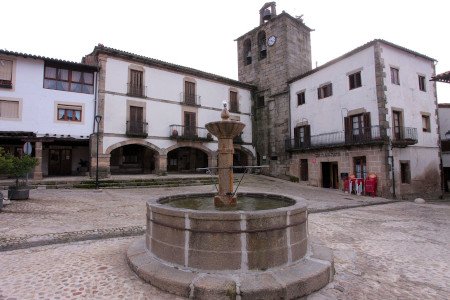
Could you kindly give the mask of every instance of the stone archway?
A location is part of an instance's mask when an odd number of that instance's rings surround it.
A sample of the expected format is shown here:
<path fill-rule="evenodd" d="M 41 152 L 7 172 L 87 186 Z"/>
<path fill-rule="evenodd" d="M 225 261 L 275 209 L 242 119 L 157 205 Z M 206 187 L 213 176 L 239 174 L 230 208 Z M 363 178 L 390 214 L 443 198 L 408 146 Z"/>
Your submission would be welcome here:
<path fill-rule="evenodd" d="M 199 147 L 194 147 L 183 146 L 179 147 L 175 147 L 167 152 L 167 171 L 170 172 L 184 173 L 187 172 L 191 173 L 196 172 L 196 168 L 204 168 L 210 166 L 210 162 L 211 152 L 209 154 Z"/>
<path fill-rule="evenodd" d="M 240 166 L 250 166 L 254 165 L 254 157 L 252 153 L 252 152 L 245 148 L 240 146 L 235 146 L 234 148 L 233 161 L 233 166 L 237 167 Z M 243 169 L 235 169 L 235 173 L 240 173 L 246 171 Z"/>

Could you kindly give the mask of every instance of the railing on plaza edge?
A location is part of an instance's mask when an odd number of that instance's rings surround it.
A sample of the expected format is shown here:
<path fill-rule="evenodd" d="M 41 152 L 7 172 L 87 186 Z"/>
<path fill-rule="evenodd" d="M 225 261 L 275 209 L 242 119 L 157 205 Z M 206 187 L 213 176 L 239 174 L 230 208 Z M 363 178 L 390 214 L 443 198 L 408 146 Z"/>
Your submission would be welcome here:
<path fill-rule="evenodd" d="M 127 86 L 127 95 L 137 97 L 145 98 L 146 96 L 146 91 L 147 87 L 146 86 L 134 84 L 128 83 Z"/>
<path fill-rule="evenodd" d="M 181 92 L 183 93 L 180 93 L 180 99 L 183 104 L 193 106 L 200 106 L 201 104 L 201 97 L 200 95 L 185 93 Z"/>
<path fill-rule="evenodd" d="M 249 173 L 253 170 L 256 169 L 269 168 L 269 165 L 263 165 L 259 166 L 240 166 L 220 167 L 215 167 L 197 168 L 196 171 L 204 171 L 208 174 L 211 175 L 211 180 L 215 187 L 218 192 L 218 189 L 217 185 L 214 181 L 212 176 L 213 174 L 212 170 L 227 169 L 231 170 L 238 169 L 244 169 L 244 171 L 237 184 L 234 192 L 232 193 L 227 193 L 228 195 L 235 196 L 240 185 L 245 175 Z"/>
<path fill-rule="evenodd" d="M 369 127 L 364 127 L 348 131 L 348 132 L 341 131 L 311 136 L 309 140 L 305 139 L 302 141 L 298 139 L 286 139 L 286 150 L 290 151 L 295 150 L 304 150 L 326 148 L 345 146 L 362 145 L 374 144 L 388 142 L 388 137 L 385 130 L 380 126 L 373 126 Z M 395 131 L 392 132 L 392 144 L 395 146 L 409 145 L 417 143 L 417 129 L 408 127 L 397 127 Z"/>
<path fill-rule="evenodd" d="M 148 136 L 148 124 L 147 122 L 143 122 L 127 121 L 126 124 L 126 135 L 130 137 L 142 137 L 144 138 Z"/>
<path fill-rule="evenodd" d="M 170 125 L 170 129 L 169 133 L 170 137 L 174 139 L 187 140 L 211 141 L 213 140 L 213 138 L 212 134 L 208 132 L 206 128 L 178 125 L 172 124 L 174 125 Z"/>

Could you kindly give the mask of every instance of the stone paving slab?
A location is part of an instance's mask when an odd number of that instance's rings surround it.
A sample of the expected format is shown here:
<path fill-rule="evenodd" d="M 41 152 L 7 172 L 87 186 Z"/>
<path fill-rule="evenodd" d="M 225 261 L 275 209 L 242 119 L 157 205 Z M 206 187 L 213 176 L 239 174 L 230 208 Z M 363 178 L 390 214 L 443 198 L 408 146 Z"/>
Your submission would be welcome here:
<path fill-rule="evenodd" d="M 450 292 L 450 204 L 425 204 L 421 205 L 409 202 L 400 202 L 391 204 L 312 214 L 309 218 L 309 232 L 334 250 L 335 270 L 334 281 L 318 292 L 308 296 L 308 300 L 340 299 L 449 299 Z M 88 241 L 0 252 L 0 299 L 5 300 L 9 298 L 24 299 L 184 299 L 161 291 L 144 282 L 137 277 L 127 264 L 125 254 L 129 246 L 142 237 L 129 237 L 94 241 Z"/>
<path fill-rule="evenodd" d="M 26 247 L 34 244 L 38 245 L 81 240 L 86 239 L 100 237 L 99 231 L 106 237 L 118 236 L 121 231 L 124 236 L 141 233 L 135 227 L 145 227 L 145 202 L 152 196 L 160 196 L 191 192 L 215 192 L 215 186 L 208 186 L 199 186 L 129 189 L 104 189 L 100 192 L 83 189 L 44 190 L 39 189 L 30 191 L 30 199 L 25 201 L 13 201 L 0 212 L 0 250 Z M 309 212 L 316 212 L 383 203 L 390 203 L 389 199 L 359 196 L 347 194 L 340 191 L 311 187 L 274 178 L 260 175 L 249 175 L 244 178 L 239 192 L 266 192 L 289 195 L 304 198 Z"/>

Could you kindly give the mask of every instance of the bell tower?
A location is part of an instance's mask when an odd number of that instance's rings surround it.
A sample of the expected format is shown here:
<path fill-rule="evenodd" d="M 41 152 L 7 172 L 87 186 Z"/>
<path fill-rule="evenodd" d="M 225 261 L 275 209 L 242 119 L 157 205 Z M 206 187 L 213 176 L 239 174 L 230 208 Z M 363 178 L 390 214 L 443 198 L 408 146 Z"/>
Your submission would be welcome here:
<path fill-rule="evenodd" d="M 259 26 L 246 33 L 237 39 L 238 61 L 238 76 L 240 81 L 255 85 L 257 89 L 252 104 L 253 138 L 257 153 L 258 163 L 270 165 L 270 175 L 281 177 L 287 173 L 286 167 L 288 155 L 285 149 L 285 139 L 289 137 L 289 90 L 287 80 L 311 70 L 311 52 L 310 35 L 311 29 L 304 24 L 301 17 L 294 17 L 283 11 L 280 15 L 276 15 L 276 2 L 268 2 L 259 10 L 260 22 Z"/>

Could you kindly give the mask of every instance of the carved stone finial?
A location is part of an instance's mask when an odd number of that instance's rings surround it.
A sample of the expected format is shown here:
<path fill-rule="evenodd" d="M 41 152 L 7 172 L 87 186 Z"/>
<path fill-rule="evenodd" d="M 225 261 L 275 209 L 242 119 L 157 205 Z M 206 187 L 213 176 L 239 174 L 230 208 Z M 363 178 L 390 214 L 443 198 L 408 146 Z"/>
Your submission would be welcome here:
<path fill-rule="evenodd" d="M 228 120 L 230 116 L 229 112 L 227 108 L 227 102 L 225 101 L 223 101 L 223 107 L 224 107 L 221 113 L 221 116 L 222 120 Z"/>

